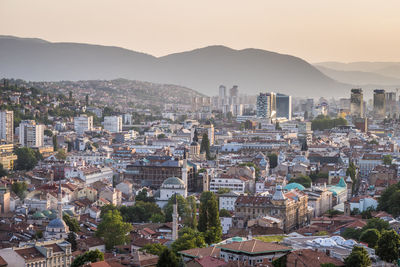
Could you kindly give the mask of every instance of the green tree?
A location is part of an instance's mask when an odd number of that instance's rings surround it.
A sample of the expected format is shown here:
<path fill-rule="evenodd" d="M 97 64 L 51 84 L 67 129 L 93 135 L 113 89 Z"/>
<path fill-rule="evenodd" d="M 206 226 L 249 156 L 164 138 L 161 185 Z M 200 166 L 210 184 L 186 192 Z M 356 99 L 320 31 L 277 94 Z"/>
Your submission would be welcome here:
<path fill-rule="evenodd" d="M 66 240 L 71 244 L 71 248 L 73 252 L 74 251 L 77 249 L 77 243 L 75 235 L 73 232 L 70 232 L 68 235 L 67 239 Z"/>
<path fill-rule="evenodd" d="M 384 231 L 383 232 L 380 239 L 379 240 L 377 245 L 376 254 L 383 260 L 391 263 L 398 259 L 399 257 L 400 242 L 400 238 L 398 234 L 393 230 Z"/>
<path fill-rule="evenodd" d="M 385 155 L 383 158 L 383 164 L 386 165 L 390 165 L 392 164 L 392 160 L 393 160 L 391 155 Z"/>
<path fill-rule="evenodd" d="M 66 154 L 64 149 L 59 149 L 56 155 L 56 158 L 60 160 L 66 160 L 67 155 Z"/>
<path fill-rule="evenodd" d="M 231 192 L 232 191 L 228 188 L 219 188 L 217 193 L 220 195 L 223 194 Z"/>
<path fill-rule="evenodd" d="M 365 248 L 357 246 L 354 246 L 351 253 L 350 254 L 344 261 L 346 267 L 366 267 L 371 266 L 371 261 L 368 253 Z"/>
<path fill-rule="evenodd" d="M 360 236 L 362 232 L 362 229 L 350 228 L 346 228 L 341 235 L 346 239 L 350 239 L 359 240 Z"/>
<path fill-rule="evenodd" d="M 70 215 L 65 214 L 64 216 L 63 214 L 63 219 L 65 223 L 66 223 L 69 228 L 69 230 L 73 232 L 78 233 L 80 230 L 79 222 L 74 218 L 69 216 Z"/>
<path fill-rule="evenodd" d="M 44 130 L 44 135 L 49 136 L 47 137 L 52 137 L 53 136 L 53 132 L 51 130 L 47 129 Z"/>
<path fill-rule="evenodd" d="M 305 176 L 304 175 L 294 178 L 290 179 L 289 183 L 298 183 L 302 185 L 307 188 L 310 188 L 311 186 L 312 181 L 310 177 L 309 176 Z"/>
<path fill-rule="evenodd" d="M 360 236 L 360 241 L 367 243 L 369 247 L 373 248 L 376 246 L 381 235 L 379 231 L 376 229 L 366 229 L 368 230 L 363 231 Z"/>
<path fill-rule="evenodd" d="M 272 153 L 268 155 L 269 163 L 271 169 L 275 168 L 278 164 L 278 158 L 276 154 L 274 153 Z"/>
<path fill-rule="evenodd" d="M 153 197 L 149 197 L 148 194 L 148 192 L 146 188 L 143 188 L 143 189 L 139 191 L 135 198 L 136 201 L 150 202 L 154 202 L 155 201 Z"/>
<path fill-rule="evenodd" d="M 370 229 L 376 229 L 380 232 L 382 232 L 384 230 L 389 230 L 390 228 L 390 226 L 388 222 L 383 220 L 379 218 L 372 218 L 368 220 L 366 225 L 363 228 L 363 230 Z"/>
<path fill-rule="evenodd" d="M 206 153 L 206 157 L 209 161 L 210 157 L 210 142 L 208 136 L 207 132 L 206 134 L 205 132 L 202 137 L 202 143 L 201 141 L 200 151 L 201 153 L 205 152 Z"/>
<path fill-rule="evenodd" d="M 176 256 L 171 250 L 167 248 L 168 249 L 164 249 L 159 257 L 159 259 L 157 263 L 157 267 L 174 267 L 178 266 L 178 260 Z"/>
<path fill-rule="evenodd" d="M 26 182 L 14 182 L 11 187 L 11 189 L 20 199 L 24 199 L 25 193 L 27 189 L 27 185 Z"/>
<path fill-rule="evenodd" d="M 167 222 L 171 222 L 172 220 L 173 206 L 177 201 L 178 205 L 178 211 L 179 217 L 180 217 L 185 221 L 187 217 L 191 216 L 190 211 L 190 209 L 187 200 L 182 196 L 178 194 L 174 194 L 168 201 L 169 202 L 165 205 L 164 210 L 165 218 Z"/>
<path fill-rule="evenodd" d="M 8 173 L 6 169 L 4 169 L 3 164 L 0 163 L 0 177 L 3 177 L 8 175 Z"/>
<path fill-rule="evenodd" d="M 57 135 L 54 135 L 52 138 L 53 146 L 53 150 L 56 151 L 58 150 Z"/>
<path fill-rule="evenodd" d="M 34 168 L 38 162 L 40 158 L 40 156 L 33 149 L 25 147 L 21 147 L 23 148 L 18 148 L 14 151 L 17 156 L 16 167 L 17 170 L 24 170 L 28 171 Z"/>
<path fill-rule="evenodd" d="M 118 208 L 112 204 L 108 204 L 103 206 L 99 209 L 101 209 L 100 218 L 103 219 L 103 218 L 107 212 L 111 210 L 111 211 L 118 210 Z"/>
<path fill-rule="evenodd" d="M 199 232 L 191 228 L 187 227 L 185 227 L 179 231 L 179 236 L 177 240 L 173 242 L 171 246 L 173 251 L 176 253 L 180 251 L 195 248 L 201 247 L 205 247 L 205 241 L 203 235 Z"/>
<path fill-rule="evenodd" d="M 149 222 L 151 218 L 155 218 L 155 214 L 159 214 L 163 216 L 164 216 L 161 209 L 160 208 L 156 203 L 152 202 L 150 202 L 136 201 L 135 205 L 133 206 L 121 206 L 119 210 L 120 210 L 122 216 L 124 221 L 127 222 Z"/>
<path fill-rule="evenodd" d="M 162 139 L 166 138 L 166 135 L 162 133 L 163 134 L 159 134 L 157 137 L 157 139 Z"/>
<path fill-rule="evenodd" d="M 151 254 L 155 255 L 160 256 L 165 249 L 167 249 L 167 247 L 159 243 L 150 243 L 152 244 L 147 244 L 140 249 L 140 251 L 144 251 Z"/>
<path fill-rule="evenodd" d="M 122 245 L 129 241 L 129 236 L 127 235 L 132 229 L 132 224 L 124 222 L 120 213 L 117 209 L 112 211 L 108 211 L 104 215 L 98 227 L 96 234 L 99 238 L 100 237 L 104 238 L 104 241 L 108 250 L 112 248 L 117 245 Z"/>
<path fill-rule="evenodd" d="M 160 213 L 155 213 L 157 214 L 154 214 L 150 217 L 150 221 L 153 223 L 164 223 L 165 221 L 165 217 L 164 215 Z"/>
<path fill-rule="evenodd" d="M 222 217 L 232 217 L 231 213 L 227 210 L 225 209 L 221 209 L 219 212 L 219 216 Z"/>
<path fill-rule="evenodd" d="M 206 243 L 210 244 L 215 243 L 220 241 L 222 237 L 222 230 L 220 222 L 219 214 L 218 203 L 217 199 L 214 193 L 208 191 L 202 193 L 200 198 L 199 219 L 198 229 L 205 234 L 205 239 Z"/>
<path fill-rule="evenodd" d="M 390 213 L 395 216 L 396 216 L 400 215 L 400 202 L 396 202 L 396 200 L 400 199 L 400 181 L 399 183 L 392 185 L 391 185 L 383 191 L 379 199 L 378 200 L 378 210 L 382 210 Z"/>
<path fill-rule="evenodd" d="M 197 218 L 197 207 L 196 198 L 193 196 L 189 196 L 187 199 L 188 204 L 190 209 L 190 215 L 186 224 L 186 226 L 187 226 L 193 229 L 197 230 L 198 221 Z"/>
<path fill-rule="evenodd" d="M 104 254 L 100 251 L 97 248 L 96 250 L 88 251 L 76 257 L 74 261 L 72 262 L 71 267 L 79 267 L 84 265 L 85 263 L 90 262 L 94 262 L 103 261 L 104 259 Z"/>

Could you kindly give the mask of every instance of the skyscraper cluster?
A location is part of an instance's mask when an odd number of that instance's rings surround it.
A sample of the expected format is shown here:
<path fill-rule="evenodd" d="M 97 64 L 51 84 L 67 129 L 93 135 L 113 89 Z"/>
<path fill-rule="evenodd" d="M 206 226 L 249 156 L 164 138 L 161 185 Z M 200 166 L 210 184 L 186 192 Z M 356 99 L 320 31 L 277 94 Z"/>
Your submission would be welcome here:
<path fill-rule="evenodd" d="M 243 113 L 243 105 L 240 101 L 239 96 L 239 90 L 237 85 L 235 85 L 229 90 L 229 94 L 227 94 L 227 90 L 225 86 L 221 85 L 219 88 L 218 103 L 218 108 L 225 114 L 230 113 L 234 116 L 241 116 Z"/>
<path fill-rule="evenodd" d="M 292 98 L 291 96 L 278 93 L 268 92 L 270 93 L 260 93 L 257 97 L 257 118 L 269 119 L 284 118 L 291 120 L 292 114 Z"/>

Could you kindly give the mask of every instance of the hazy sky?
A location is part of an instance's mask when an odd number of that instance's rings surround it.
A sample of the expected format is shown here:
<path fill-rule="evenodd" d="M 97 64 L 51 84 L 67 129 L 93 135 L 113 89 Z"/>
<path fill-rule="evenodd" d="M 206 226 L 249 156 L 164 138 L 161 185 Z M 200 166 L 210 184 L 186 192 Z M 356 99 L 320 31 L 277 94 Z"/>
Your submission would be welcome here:
<path fill-rule="evenodd" d="M 56 42 L 80 42 L 118 46 L 159 56 L 214 44 L 222 44 L 238 49 L 252 47 L 299 56 L 311 62 L 326 61 L 400 61 L 400 0 L 373 1 L 369 0 L 247 0 L 107 0 L 0 0 L 0 35 L 11 35 L 23 37 L 36 37 Z"/>

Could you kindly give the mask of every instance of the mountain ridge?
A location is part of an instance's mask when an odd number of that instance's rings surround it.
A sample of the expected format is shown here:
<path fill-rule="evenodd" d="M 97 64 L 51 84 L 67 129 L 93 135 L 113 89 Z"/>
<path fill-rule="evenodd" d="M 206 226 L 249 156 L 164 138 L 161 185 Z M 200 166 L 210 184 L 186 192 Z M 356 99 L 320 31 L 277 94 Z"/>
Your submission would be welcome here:
<path fill-rule="evenodd" d="M 174 53 L 160 57 L 115 46 L 109 46 L 64 42 L 55 43 L 36 38 L 23 38 L 7 36 L 0 36 L 0 76 L 7 78 L 18 78 L 35 81 L 88 80 L 110 80 L 120 78 L 167 84 L 174 84 L 190 88 L 207 95 L 218 95 L 218 86 L 224 83 L 227 87 L 237 84 L 241 93 L 254 94 L 264 91 L 275 91 L 290 94 L 296 96 L 320 96 L 347 95 L 351 85 L 338 82 L 325 75 L 309 63 L 302 59 L 294 56 L 253 48 L 249 48 L 238 50 L 220 45 L 213 45 L 182 52 Z"/>

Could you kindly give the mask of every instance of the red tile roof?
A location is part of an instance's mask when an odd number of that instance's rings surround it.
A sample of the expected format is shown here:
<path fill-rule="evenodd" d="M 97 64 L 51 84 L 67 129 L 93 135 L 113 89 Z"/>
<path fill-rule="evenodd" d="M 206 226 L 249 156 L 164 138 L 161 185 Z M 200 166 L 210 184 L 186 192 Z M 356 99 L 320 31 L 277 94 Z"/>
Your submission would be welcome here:
<path fill-rule="evenodd" d="M 276 243 L 272 243 L 264 242 L 259 240 L 253 239 L 254 240 L 250 240 L 241 242 L 235 242 L 218 246 L 223 250 L 233 251 L 251 254 L 270 253 L 270 252 L 283 251 L 288 251 L 292 250 L 289 247 L 281 245 Z"/>

